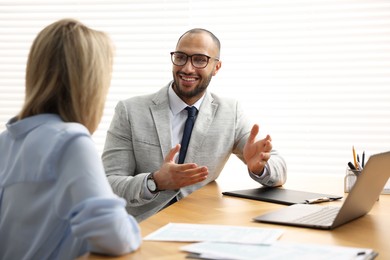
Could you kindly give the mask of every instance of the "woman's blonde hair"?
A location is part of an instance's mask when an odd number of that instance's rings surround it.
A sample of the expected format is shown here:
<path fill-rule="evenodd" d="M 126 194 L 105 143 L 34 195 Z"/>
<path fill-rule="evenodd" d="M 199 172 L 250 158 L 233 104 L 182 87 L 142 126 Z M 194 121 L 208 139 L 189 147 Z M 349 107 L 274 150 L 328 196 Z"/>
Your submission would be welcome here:
<path fill-rule="evenodd" d="M 33 43 L 29 54 L 26 71 L 26 92 L 25 103 L 18 117 L 19 119 L 43 113 L 56 113 L 66 122 L 77 122 L 86 126 L 91 134 L 95 131 L 102 117 L 106 97 L 111 78 L 113 59 L 113 45 L 107 34 L 91 29 L 74 19 L 64 19 L 49 25 L 40 32 Z"/>

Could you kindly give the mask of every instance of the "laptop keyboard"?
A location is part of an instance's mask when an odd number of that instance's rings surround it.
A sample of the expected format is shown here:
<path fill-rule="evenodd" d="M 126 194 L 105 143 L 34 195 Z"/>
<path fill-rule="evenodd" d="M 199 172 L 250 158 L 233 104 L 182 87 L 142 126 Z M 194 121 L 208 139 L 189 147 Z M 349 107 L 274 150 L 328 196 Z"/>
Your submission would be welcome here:
<path fill-rule="evenodd" d="M 331 225 L 333 222 L 338 213 L 340 208 L 337 207 L 325 206 L 323 207 L 317 211 L 307 215 L 294 220 L 293 222 L 306 224 L 327 225 Z"/>

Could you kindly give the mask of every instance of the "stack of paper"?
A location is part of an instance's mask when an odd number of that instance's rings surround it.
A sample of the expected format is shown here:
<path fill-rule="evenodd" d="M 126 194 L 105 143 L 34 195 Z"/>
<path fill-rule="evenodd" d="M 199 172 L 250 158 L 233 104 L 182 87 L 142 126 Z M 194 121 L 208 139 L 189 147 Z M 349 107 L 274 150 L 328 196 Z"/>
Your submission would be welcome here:
<path fill-rule="evenodd" d="M 192 224 L 170 223 L 145 237 L 144 240 L 170 241 L 183 242 L 198 242 L 202 241 L 215 242 L 224 242 L 254 244 L 270 244 L 276 241 L 282 234 L 284 230 L 276 229 L 256 228 L 252 227 L 236 226 L 212 225 Z"/>
<path fill-rule="evenodd" d="M 282 229 L 249 227 L 241 226 L 215 225 L 189 224 L 176 223 L 170 223 L 145 237 L 144 240 L 184 242 L 200 242 L 181 247 L 180 249 L 189 253 L 188 258 L 204 259 L 231 260 L 282 259 L 296 260 L 307 259 L 330 259 L 334 260 L 355 259 L 373 259 L 378 255 L 372 249 L 308 244 L 290 243 L 277 241 L 283 233 Z"/>
<path fill-rule="evenodd" d="M 373 250 L 369 249 L 346 247 L 309 244 L 304 244 L 290 243 L 277 241 L 271 245 L 261 245 L 239 244 L 227 243 L 205 242 L 197 243 L 185 246 L 180 249 L 189 253 L 188 258 L 204 259 L 233 260 L 238 260 L 273 259 L 277 260 L 281 259 L 298 260 L 307 259 L 326 260 L 330 259 L 335 260 L 358 259 L 374 259 L 377 255 Z"/>

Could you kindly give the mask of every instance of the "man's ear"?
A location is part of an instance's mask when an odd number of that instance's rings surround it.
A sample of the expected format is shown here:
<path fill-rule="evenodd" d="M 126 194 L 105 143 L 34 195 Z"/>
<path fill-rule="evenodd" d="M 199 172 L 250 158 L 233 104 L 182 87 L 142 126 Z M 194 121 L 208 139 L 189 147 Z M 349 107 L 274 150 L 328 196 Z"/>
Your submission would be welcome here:
<path fill-rule="evenodd" d="M 220 61 L 218 61 L 216 65 L 212 75 L 215 76 L 221 67 L 222 66 L 222 62 Z"/>

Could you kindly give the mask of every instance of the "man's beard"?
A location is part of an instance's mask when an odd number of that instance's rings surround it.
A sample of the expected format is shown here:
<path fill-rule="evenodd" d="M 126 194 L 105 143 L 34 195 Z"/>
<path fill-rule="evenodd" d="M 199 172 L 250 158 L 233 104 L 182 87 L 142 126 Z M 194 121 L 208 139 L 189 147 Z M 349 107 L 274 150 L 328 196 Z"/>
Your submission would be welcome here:
<path fill-rule="evenodd" d="M 175 90 L 176 90 L 178 96 L 181 97 L 187 98 L 191 98 L 195 97 L 204 92 L 207 88 L 211 80 L 212 76 L 210 73 L 206 79 L 201 81 L 199 85 L 194 89 L 190 91 L 185 91 L 183 87 L 180 85 L 179 85 L 177 79 L 176 81 L 176 77 L 173 77 L 174 81 Z M 176 74 L 177 78 L 179 77 L 178 73 L 177 75 Z"/>

